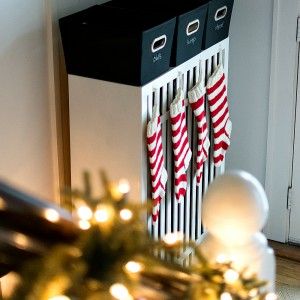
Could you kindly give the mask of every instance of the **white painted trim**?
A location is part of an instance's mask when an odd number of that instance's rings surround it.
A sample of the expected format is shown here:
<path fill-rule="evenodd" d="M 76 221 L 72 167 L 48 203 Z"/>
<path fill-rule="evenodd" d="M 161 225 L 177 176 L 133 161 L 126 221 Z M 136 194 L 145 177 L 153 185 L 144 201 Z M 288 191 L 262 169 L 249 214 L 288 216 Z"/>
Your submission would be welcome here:
<path fill-rule="evenodd" d="M 287 189 L 290 184 L 291 176 L 294 113 L 295 99 L 295 88 L 296 68 L 295 63 L 297 55 L 296 30 L 298 13 L 298 8 L 299 0 L 274 0 L 273 23 L 270 85 L 269 102 L 268 134 L 267 147 L 265 188 L 269 200 L 270 208 L 268 223 L 263 230 L 269 239 L 282 242 L 287 242 L 288 224 L 288 211 L 286 207 Z"/>
<path fill-rule="evenodd" d="M 57 110 L 58 112 L 57 102 L 58 104 L 59 85 L 57 82 L 57 71 L 58 52 L 55 41 L 55 34 L 53 26 L 53 8 L 57 5 L 51 0 L 45 0 L 45 17 L 46 31 L 47 53 L 48 75 L 48 87 L 49 105 L 51 128 L 51 138 L 52 156 L 53 178 L 53 191 L 54 197 L 53 201 L 58 204 L 60 204 L 60 182 L 59 159 L 59 155 L 58 142 L 59 140 Z"/>

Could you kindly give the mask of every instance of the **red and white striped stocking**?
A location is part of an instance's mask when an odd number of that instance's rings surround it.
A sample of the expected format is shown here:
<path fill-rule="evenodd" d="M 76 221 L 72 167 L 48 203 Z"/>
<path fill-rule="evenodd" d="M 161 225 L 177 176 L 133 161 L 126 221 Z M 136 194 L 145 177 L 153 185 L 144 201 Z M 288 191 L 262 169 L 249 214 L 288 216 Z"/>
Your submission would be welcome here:
<path fill-rule="evenodd" d="M 192 153 L 190 149 L 187 133 L 186 122 L 186 115 L 184 99 L 183 90 L 179 88 L 176 96 L 170 106 L 170 115 L 172 130 L 172 141 L 174 156 L 175 164 L 174 168 L 175 174 L 175 193 L 176 199 L 180 202 L 184 197 L 186 193 L 187 183 L 186 171 L 188 167 L 191 157 Z"/>
<path fill-rule="evenodd" d="M 210 146 L 210 141 L 209 141 L 207 124 L 206 120 L 205 103 L 205 92 L 204 81 L 200 78 L 196 85 L 188 92 L 188 99 L 195 116 L 197 124 L 197 129 L 198 139 L 197 144 L 196 173 L 197 185 L 200 185 L 203 172 L 203 162 L 207 159 L 208 155 L 208 151 Z"/>
<path fill-rule="evenodd" d="M 206 88 L 207 96 L 213 128 L 214 134 L 214 153 L 213 158 L 215 166 L 219 167 L 224 159 L 226 151 L 227 151 L 230 144 L 230 137 L 232 128 L 232 124 L 229 118 L 229 114 L 226 83 L 225 76 L 222 64 L 218 64 L 217 68 L 209 78 L 207 82 Z"/>
<path fill-rule="evenodd" d="M 158 105 L 156 103 L 153 108 L 153 114 L 151 119 L 148 123 L 147 128 L 147 139 L 148 153 L 150 165 L 150 169 L 152 185 L 152 198 L 153 202 L 152 219 L 153 223 L 156 223 L 158 218 L 159 212 L 160 203 L 165 194 L 165 186 L 167 181 L 168 175 L 166 170 L 164 166 L 164 156 L 163 152 L 162 141 L 161 122 Z"/>

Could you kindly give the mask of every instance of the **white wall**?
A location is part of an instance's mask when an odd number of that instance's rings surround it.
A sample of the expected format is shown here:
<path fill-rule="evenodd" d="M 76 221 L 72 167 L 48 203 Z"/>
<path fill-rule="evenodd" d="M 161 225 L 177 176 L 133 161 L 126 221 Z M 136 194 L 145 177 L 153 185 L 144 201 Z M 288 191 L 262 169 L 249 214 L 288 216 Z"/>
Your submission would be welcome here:
<path fill-rule="evenodd" d="M 25 0 L 1 0 L 0 5 L 0 138 L 1 142 L 0 155 L 0 178 L 30 193 L 46 200 L 54 201 L 59 191 L 55 157 L 52 150 L 57 147 L 53 132 L 55 124 L 51 124 L 55 107 L 50 101 L 56 101 L 49 98 L 48 81 L 48 72 L 47 31 L 46 8 L 54 7 L 60 15 L 70 13 L 97 2 L 94 0 L 59 0 Z"/>
<path fill-rule="evenodd" d="M 53 196 L 53 181 L 51 147 L 51 138 L 48 99 L 45 21 L 45 12 L 44 1 L 38 0 L 1 0 L 0 5 L 0 139 L 1 143 L 0 152 L 0 177 L 40 197 L 51 200 Z"/>
<path fill-rule="evenodd" d="M 231 144 L 226 156 L 226 169 L 242 169 L 251 173 L 264 185 L 265 178 L 268 112 L 271 48 L 273 3 L 273 0 L 235 0 L 232 15 L 230 30 L 229 72 L 228 81 L 228 96 L 230 115 L 233 125 L 231 140 Z"/>

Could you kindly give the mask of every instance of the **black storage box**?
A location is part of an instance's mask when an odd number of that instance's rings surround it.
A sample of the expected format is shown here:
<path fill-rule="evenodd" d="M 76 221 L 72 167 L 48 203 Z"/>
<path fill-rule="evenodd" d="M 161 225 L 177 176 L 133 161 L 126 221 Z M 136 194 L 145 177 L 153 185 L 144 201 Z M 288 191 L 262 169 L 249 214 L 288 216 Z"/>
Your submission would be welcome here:
<path fill-rule="evenodd" d="M 208 3 L 208 8 L 206 26 L 204 34 L 203 45 L 203 49 L 206 49 L 228 37 L 231 17 L 233 6 L 234 0 L 210 0 Z M 194 1 L 199 2 L 199 0 Z"/>
<path fill-rule="evenodd" d="M 135 9 L 137 13 L 146 12 L 169 15 L 171 17 L 176 17 L 176 24 L 173 42 L 170 66 L 177 66 L 201 52 L 203 41 L 203 35 L 206 21 L 207 11 L 207 1 L 199 2 L 176 0 L 148 0 L 144 1 L 136 0 L 111 0 L 101 5 L 114 7 Z"/>
<path fill-rule="evenodd" d="M 176 18 L 172 18 L 168 16 L 145 13 L 136 14 L 133 10 L 127 9 L 120 9 L 99 5 L 95 5 L 84 10 L 60 19 L 59 23 L 67 70 L 68 74 L 71 74 L 136 86 L 141 86 L 168 71 L 170 67 L 171 50 L 176 22 Z"/>

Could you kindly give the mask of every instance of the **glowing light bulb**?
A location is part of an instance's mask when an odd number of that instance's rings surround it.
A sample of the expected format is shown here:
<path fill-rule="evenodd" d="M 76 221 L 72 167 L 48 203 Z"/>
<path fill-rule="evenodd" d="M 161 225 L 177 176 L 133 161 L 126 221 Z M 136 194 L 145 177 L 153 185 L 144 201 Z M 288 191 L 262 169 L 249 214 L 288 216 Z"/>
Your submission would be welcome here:
<path fill-rule="evenodd" d="M 136 273 L 140 272 L 143 268 L 143 266 L 139 263 L 133 261 L 129 261 L 125 266 L 126 270 L 132 273 Z"/>
<path fill-rule="evenodd" d="M 277 295 L 274 293 L 268 293 L 265 298 L 265 300 L 276 300 L 277 299 Z"/>
<path fill-rule="evenodd" d="M 219 255 L 218 255 L 216 259 L 217 263 L 221 263 L 220 264 L 227 262 L 225 261 L 228 261 L 228 258 L 226 254 L 221 254 Z"/>
<path fill-rule="evenodd" d="M 178 242 L 183 240 L 183 233 L 181 232 L 177 232 L 175 233 L 169 233 L 164 236 L 163 239 L 164 242 L 169 245 L 172 245 Z"/>
<path fill-rule="evenodd" d="M 239 278 L 239 273 L 237 271 L 230 269 L 226 271 L 224 275 L 224 278 L 227 283 L 231 283 L 235 281 Z"/>
<path fill-rule="evenodd" d="M 220 300 L 232 300 L 232 298 L 230 294 L 225 292 L 226 293 L 221 294 L 221 296 Z"/>
<path fill-rule="evenodd" d="M 109 211 L 104 208 L 99 208 L 101 209 L 97 209 L 97 211 L 95 213 L 95 218 L 97 221 L 102 223 L 107 221 L 109 217 Z"/>
<path fill-rule="evenodd" d="M 13 239 L 20 249 L 21 248 L 26 248 L 24 247 L 28 246 L 29 242 L 28 238 L 24 235 L 20 233 L 16 233 L 13 235 Z"/>
<path fill-rule="evenodd" d="M 117 283 L 115 284 L 113 284 L 110 288 L 110 292 L 112 296 L 120 300 L 133 300 L 133 299 L 132 295 L 131 297 L 128 290 L 123 284 Z"/>
<path fill-rule="evenodd" d="M 255 297 L 258 293 L 258 289 L 257 288 L 253 288 L 253 289 L 249 291 L 249 296 L 251 297 Z"/>
<path fill-rule="evenodd" d="M 258 293 L 258 289 L 257 288 L 253 288 L 253 289 L 249 291 L 249 296 L 251 297 L 255 297 Z"/>
<path fill-rule="evenodd" d="M 87 206 L 80 206 L 77 210 L 78 217 L 82 220 L 89 220 L 91 219 L 93 214 L 91 209 Z"/>
<path fill-rule="evenodd" d="M 60 217 L 59 216 L 58 212 L 56 210 L 52 209 L 46 209 L 44 213 L 45 218 L 49 221 L 54 223 L 58 221 Z"/>
<path fill-rule="evenodd" d="M 126 221 L 131 219 L 133 214 L 132 215 L 132 211 L 128 209 L 122 209 L 120 212 L 120 216 L 123 220 L 127 220 Z"/>
<path fill-rule="evenodd" d="M 127 194 L 130 190 L 130 186 L 128 181 L 125 179 L 120 179 L 118 184 L 118 188 L 119 192 L 123 194 Z"/>
<path fill-rule="evenodd" d="M 79 226 L 82 230 L 86 230 L 90 228 L 91 226 L 90 222 L 86 220 L 80 220 L 79 222 Z"/>
<path fill-rule="evenodd" d="M 48 300 L 70 300 L 70 298 L 66 296 L 60 295 L 62 296 L 57 296 L 49 298 Z"/>

